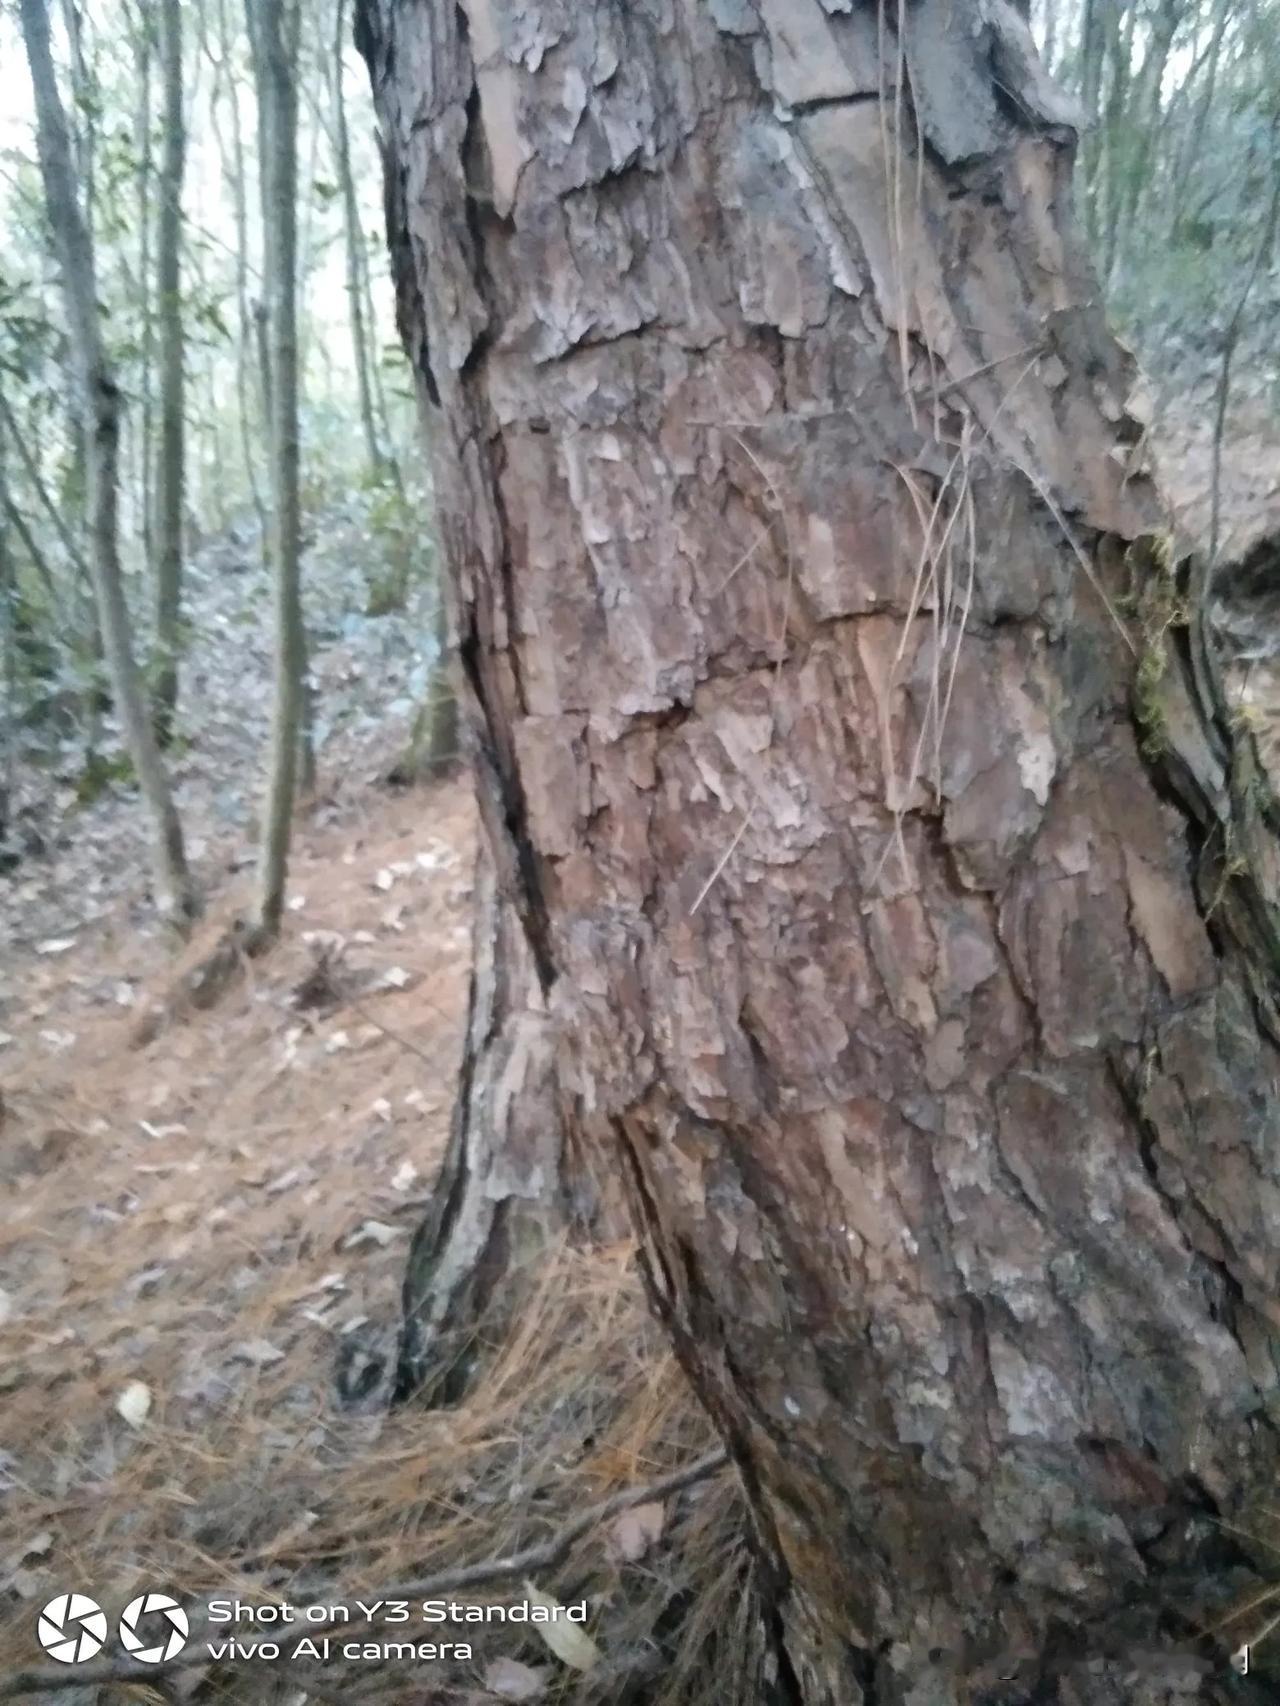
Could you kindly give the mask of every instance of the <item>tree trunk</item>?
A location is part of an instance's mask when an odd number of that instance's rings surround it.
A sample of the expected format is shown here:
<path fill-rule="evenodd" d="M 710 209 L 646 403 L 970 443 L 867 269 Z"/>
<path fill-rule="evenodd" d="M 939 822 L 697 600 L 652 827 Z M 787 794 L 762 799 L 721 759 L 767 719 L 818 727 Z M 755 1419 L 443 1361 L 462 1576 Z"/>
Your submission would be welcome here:
<path fill-rule="evenodd" d="M 1107 41 L 1107 14 L 1115 0 L 1083 0 L 1078 83 L 1086 128 L 1081 147 L 1077 182 L 1083 202 L 1083 216 L 1091 237 L 1097 244 L 1101 207 L 1100 174 L 1103 134 L 1102 93 Z"/>
<path fill-rule="evenodd" d="M 154 885 L 158 909 L 180 921 L 194 911 L 194 897 L 186 867 L 181 828 L 152 726 L 133 649 L 118 548 L 118 463 L 120 396 L 103 340 L 99 317 L 92 241 L 78 201 L 66 119 L 56 84 L 51 54 L 47 0 L 21 0 L 20 17 L 31 72 L 37 119 L 37 144 L 51 230 L 57 246 L 86 429 L 86 463 L 90 501 L 90 562 L 104 651 L 116 709 L 151 822 Z"/>
<path fill-rule="evenodd" d="M 393 472 L 393 482 L 398 493 L 403 491 L 403 480 L 395 447 L 396 435 L 387 401 L 386 388 L 383 381 L 382 360 L 378 334 L 379 318 L 373 292 L 367 242 L 363 230 L 360 234 L 358 256 L 364 320 L 370 341 L 370 361 L 369 370 L 377 421 L 380 427 L 382 442 Z"/>
<path fill-rule="evenodd" d="M 457 700 L 452 680 L 453 662 L 444 598 L 438 598 L 434 635 L 434 660 L 427 692 L 415 715 L 406 749 L 389 774 L 389 780 L 400 786 L 435 781 L 457 764 L 461 756 L 461 748 Z"/>
<path fill-rule="evenodd" d="M 96 174 L 98 125 L 101 117 L 99 94 L 85 49 L 85 16 L 76 0 L 62 0 L 61 11 L 68 52 L 67 65 L 72 104 L 70 119 L 67 125 L 68 145 L 75 177 L 80 187 L 79 203 L 92 242 L 96 216 Z"/>
<path fill-rule="evenodd" d="M 311 123 L 306 150 L 306 169 L 301 178 L 301 191 L 299 199 L 300 228 L 297 244 L 297 288 L 300 301 L 306 303 L 317 261 L 324 239 L 316 237 L 321 224 L 316 215 L 320 197 L 316 187 L 321 180 L 320 161 L 321 128 L 315 99 L 307 103 L 310 113 Z M 311 329 L 310 319 L 304 312 L 299 318 L 299 369 L 306 373 Z M 307 80 L 308 88 L 312 86 L 309 69 L 301 73 L 296 59 L 294 65 L 295 83 Z M 328 351 L 322 351 L 322 362 L 329 363 Z M 320 81 L 324 74 L 320 69 L 315 80 Z M 323 48 L 317 57 L 323 60 Z"/>
<path fill-rule="evenodd" d="M 370 377 L 370 356 L 365 324 L 359 246 L 362 238 L 352 166 L 343 85 L 346 40 L 346 0 L 337 0 L 331 69 L 334 158 L 343 205 L 346 277 L 353 355 L 361 419 L 370 469 L 375 478 L 383 475 L 386 466 L 378 436 Z"/>
<path fill-rule="evenodd" d="M 1275 862 L 1244 732 L 1231 729 L 1181 573 L 1145 538 L 1159 515 L 1125 403 L 1131 372 L 1101 322 L 1071 220 L 1072 109 L 1042 75 L 1020 16 L 1001 0 L 918 0 L 899 8 L 722 0 L 496 8 L 486 0 L 362 0 L 358 29 L 381 115 L 401 327 L 433 421 L 441 541 L 452 585 L 487 844 L 507 925 L 496 950 L 533 969 L 567 1142 L 611 1159 L 627 1182 L 654 1305 L 741 1468 L 776 1616 L 779 1699 L 808 1706 L 1130 1706 L 1274 1698 L 1274 1682 L 1235 1677 L 1226 1654 L 1267 1622 L 1266 1605 L 1200 1637 L 1267 1575 L 1280 1420 Z M 482 1057 L 472 1027 L 459 1115 Z"/>
<path fill-rule="evenodd" d="M 169 744 L 178 697 L 178 657 L 181 644 L 185 463 L 184 440 L 184 337 L 181 281 L 182 195 L 185 156 L 181 0 L 164 0 L 160 8 L 160 37 L 164 108 L 164 149 L 159 183 L 158 258 L 157 294 L 159 314 L 161 434 L 157 485 L 156 632 L 158 663 L 154 692 L 154 713 L 159 744 Z"/>
<path fill-rule="evenodd" d="M 272 563 L 275 592 L 275 687 L 268 789 L 264 809 L 254 940 L 265 944 L 278 933 L 283 910 L 287 862 L 297 784 L 299 729 L 304 684 L 305 650 L 300 597 L 300 523 L 297 321 L 297 94 L 294 78 L 300 13 L 293 0 L 250 0 L 250 24 L 263 113 L 259 131 L 266 145 L 262 153 L 265 274 L 270 305 L 267 318 L 272 499 Z"/>
<path fill-rule="evenodd" d="M 151 247 L 152 212 L 151 203 L 152 163 L 152 65 L 154 54 L 154 12 L 149 0 L 137 0 L 135 32 L 135 69 L 138 80 L 138 105 L 135 121 L 135 145 L 137 152 L 138 288 L 137 310 L 140 323 L 138 434 L 140 444 L 138 467 L 140 530 L 144 560 L 150 569 L 154 561 L 152 469 L 152 386 L 154 342 Z"/>
<path fill-rule="evenodd" d="M 246 484 L 258 522 L 265 555 L 268 522 L 258 479 L 258 459 L 249 382 L 256 344 L 249 289 L 249 250 L 246 173 L 238 73 L 231 49 L 231 36 L 225 0 L 217 0 L 219 88 L 225 87 L 230 115 L 230 145 L 225 145 L 217 122 L 217 88 L 211 102 L 211 123 L 219 143 L 224 177 L 231 191 L 235 229 L 235 269 L 237 316 L 236 382 L 239 437 L 245 468 Z"/>
<path fill-rule="evenodd" d="M 396 1395 L 401 1400 L 417 1393 L 438 1402 L 456 1401 L 487 1341 L 497 1339 L 515 1304 L 527 1293 L 530 1266 L 568 1215 L 561 1199 L 561 1124 L 552 1072 L 552 1024 L 545 992 L 520 919 L 496 883 L 492 860 L 483 848 L 477 861 L 472 976 L 464 1060 L 449 1145 L 428 1216 L 415 1235 L 405 1278 Z"/>
<path fill-rule="evenodd" d="M 1138 214 L 1151 193 L 1151 165 L 1157 154 L 1160 128 L 1168 120 L 1163 105 L 1163 85 L 1173 43 L 1182 19 L 1178 0 L 1165 0 L 1152 24 L 1144 55 L 1140 85 L 1134 109 L 1127 116 L 1126 124 L 1131 133 L 1121 224 L 1123 228 L 1119 251 L 1124 252 L 1127 243 L 1131 246 L 1141 229 L 1146 237 L 1146 228 L 1138 225 Z"/>
<path fill-rule="evenodd" d="M 1231 6 L 1225 2 L 1217 6 L 1207 57 L 1207 66 L 1193 121 L 1186 128 L 1186 133 L 1168 172 L 1167 202 L 1170 209 L 1169 241 L 1172 247 L 1178 240 L 1188 211 L 1188 195 L 1193 167 L 1198 158 L 1211 158 L 1212 140 L 1210 121 L 1214 108 L 1214 97 L 1224 35 L 1233 14 Z"/>

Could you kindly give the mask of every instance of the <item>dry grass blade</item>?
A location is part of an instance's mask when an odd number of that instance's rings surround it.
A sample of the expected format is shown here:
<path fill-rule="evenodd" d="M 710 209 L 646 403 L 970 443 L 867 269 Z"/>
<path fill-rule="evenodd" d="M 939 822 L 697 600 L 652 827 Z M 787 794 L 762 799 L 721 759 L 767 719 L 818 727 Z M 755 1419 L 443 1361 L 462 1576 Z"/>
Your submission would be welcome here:
<path fill-rule="evenodd" d="M 725 1466 L 728 1455 L 722 1447 L 712 1449 L 696 1461 L 657 1480 L 616 1494 L 569 1519 L 547 1540 L 517 1552 L 376 1590 L 380 1600 L 418 1600 L 453 1594 L 553 1568 L 563 1562 L 578 1539 L 604 1525 L 631 1506 L 667 1498 L 697 1484 Z M 183 1652 L 164 1662 L 111 1661 L 101 1664 L 90 1660 L 75 1673 L 76 1686 L 91 1686 L 114 1682 L 152 1682 L 158 1677 L 208 1663 L 208 1653 L 189 1645 Z M 29 1669 L 0 1682 L 0 1701 L 30 1692 L 44 1692 L 66 1688 L 66 1668 L 49 1666 Z M 237 1661 L 250 1659 L 257 1645 L 279 1634 L 277 1625 L 247 1628 L 238 1637 Z M 301 1607 L 309 1633 L 319 1633 L 334 1623 L 334 1615 L 314 1617 Z M 193 1625 L 193 1642 L 204 1638 L 211 1626 L 207 1618 Z M 360 1623 L 343 1622 L 344 1634 L 361 1627 Z M 308 1609 L 325 1611 L 332 1602 L 321 1602 Z"/>
<path fill-rule="evenodd" d="M 553 1251 L 531 1280 L 519 1322 L 481 1369 L 465 1403 L 451 1410 L 387 1409 L 380 1389 L 354 1410 L 337 1404 L 334 1352 L 367 1336 L 374 1350 L 394 1333 L 407 1239 L 445 1142 L 449 1092 L 465 1011 L 472 806 L 462 789 L 435 791 L 425 838 L 420 797 L 389 796 L 370 818 L 301 838 L 297 871 L 307 904 L 270 956 L 253 964 L 212 1014 L 191 1006 L 141 1053 L 124 1046 L 137 1009 L 105 1018 L 94 991 L 130 973 L 140 989 L 171 986 L 172 966 L 134 939 L 110 938 L 37 968 L 77 1041 L 55 1056 L 37 1034 L 6 1051 L 6 1147 L 0 1165 L 10 1204 L 0 1235 L 0 1280 L 13 1305 L 0 1327 L 5 1429 L 0 1554 L 11 1574 L 0 1608 L 0 1675 L 8 1682 L 48 1663 L 35 1638 L 39 1606 L 71 1584 L 97 1598 L 111 1620 L 142 1588 L 164 1586 L 192 1609 L 211 1595 L 302 1606 L 390 1582 L 439 1577 L 544 1545 L 563 1519 L 672 1474 L 716 1443 L 647 1314 L 629 1245 Z M 583 1533 L 546 1590 L 592 1601 L 604 1662 L 598 1677 L 556 1682 L 560 1705 L 598 1706 L 618 1680 L 609 1664 L 649 1662 L 688 1680 L 683 1694 L 646 1681 L 653 1702 L 722 1704 L 727 1634 L 749 1588 L 739 1493 L 726 1475 L 675 1498 L 660 1541 L 642 1564 L 611 1557 L 605 1533 Z M 271 1666 L 221 1663 L 200 1684 L 199 1698 L 259 1706 L 277 1698 Z M 298 1013 L 293 994 L 315 964 L 315 943 L 343 939 L 345 976 L 321 1011 Z M 414 1687 L 413 1665 L 392 1660 L 360 1670 L 360 1706 L 399 1706 Z M 292 1663 L 290 1680 L 319 1700 L 352 1698 L 347 1669 Z M 515 1628 L 486 1630 L 484 1656 L 546 1661 Z M 476 1698 L 473 1671 L 432 1667 L 440 1700 Z M 367 979 L 404 956 L 413 930 L 413 985 L 370 990 Z M 145 1384 L 152 1401 L 133 1426 L 115 1407 L 132 1380 Z M 379 1237 L 352 1239 L 369 1222 Z"/>

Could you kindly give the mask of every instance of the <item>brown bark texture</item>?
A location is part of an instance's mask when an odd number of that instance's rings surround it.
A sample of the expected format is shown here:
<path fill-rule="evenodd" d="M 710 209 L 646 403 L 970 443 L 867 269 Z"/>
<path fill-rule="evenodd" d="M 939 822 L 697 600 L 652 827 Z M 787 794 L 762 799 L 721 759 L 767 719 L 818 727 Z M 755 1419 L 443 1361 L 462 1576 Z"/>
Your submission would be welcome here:
<path fill-rule="evenodd" d="M 1268 1621 L 1266 1605 L 1206 1634 L 1275 1572 L 1279 1195 L 1272 812 L 1243 731 L 1231 727 L 1187 570 L 1171 558 L 1127 399 L 1131 364 L 1108 334 L 1071 215 L 1075 112 L 1037 65 L 1024 21 L 1001 0 L 546 0 L 362 0 L 357 25 L 379 108 L 402 327 L 433 421 L 439 515 L 496 898 L 536 995 L 567 1134 L 625 1177 L 654 1302 L 742 1472 L 776 1609 L 779 1699 L 829 1706 L 1108 1705 L 1273 1698 L 1265 1645 L 1238 1679 L 1226 1655 Z"/>
<path fill-rule="evenodd" d="M 472 977 L 462 1070 L 449 1143 L 429 1213 L 416 1232 L 406 1271 L 395 1395 L 448 1402 L 462 1393 L 485 1346 L 499 1337 L 531 1282 L 534 1264 L 571 1217 L 561 1200 L 563 1120 L 555 1098 L 553 1024 L 517 910 L 501 895 L 488 849 L 482 846 L 477 862 Z"/>

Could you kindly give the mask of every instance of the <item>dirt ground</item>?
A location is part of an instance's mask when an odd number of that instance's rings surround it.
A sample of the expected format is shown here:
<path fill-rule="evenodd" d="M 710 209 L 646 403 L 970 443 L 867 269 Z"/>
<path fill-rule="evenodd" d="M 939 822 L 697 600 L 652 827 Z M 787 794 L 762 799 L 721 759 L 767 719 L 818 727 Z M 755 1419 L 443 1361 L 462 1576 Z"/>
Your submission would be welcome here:
<path fill-rule="evenodd" d="M 474 809 L 462 781 L 397 794 L 372 780 L 385 766 L 371 762 L 300 821 L 285 938 L 267 958 L 245 965 L 213 1008 L 173 1007 L 171 995 L 235 916 L 247 877 L 229 887 L 177 962 L 159 934 L 135 930 L 125 901 L 71 938 L 38 940 L 7 958 L 1 1070 L 0 1176 L 6 1197 L 0 1256 L 0 1684 L 43 1657 L 35 1640 L 38 1610 L 58 1592 L 88 1592 L 114 1618 L 133 1596 L 155 1588 L 191 1601 L 220 1590 L 249 1600 L 332 1601 L 539 1540 L 586 1505 L 674 1468 L 707 1448 L 708 1434 L 645 1317 L 629 1247 L 559 1251 L 541 1275 L 516 1339 L 458 1410 L 385 1410 L 385 1382 L 353 1406 L 338 1397 L 336 1370 L 393 1344 L 403 1260 L 445 1140 L 466 1000 Z M 594 1688 L 528 1632 L 485 1629 L 469 1663 L 414 1665 L 201 1664 L 151 1690 L 134 1683 L 62 1690 L 55 1700 L 97 1706 L 124 1700 L 437 1703 L 510 1699 L 611 1700 L 661 1652 L 670 1702 L 698 1700 L 701 1675 L 728 1676 L 720 1646 L 732 1637 L 739 1665 L 751 1644 L 733 1633 L 750 1588 L 735 1494 L 726 1479 L 586 1539 L 564 1580 L 590 1598 L 601 1660 Z M 714 1585 L 675 1647 L 654 1634 L 674 1605 L 692 1602 L 694 1577 Z"/>
<path fill-rule="evenodd" d="M 163 943 L 111 918 L 63 951 L 28 955 L 22 1012 L 4 1052 L 0 1171 L 7 1201 L 0 1238 L 0 1440 L 0 1586 L 19 1625 L 27 1608 L 82 1574 L 108 1538 L 138 1529 L 140 1485 L 151 1499 L 162 1474 L 170 1510 L 133 1549 L 161 1577 L 187 1578 L 194 1561 L 267 1549 L 303 1519 L 287 1474 L 272 1487 L 265 1464 L 325 1451 L 334 1422 L 333 1370 L 344 1345 L 394 1322 L 403 1256 L 445 1133 L 468 967 L 472 810 L 464 784 L 350 801 L 320 829 L 301 829 L 286 938 L 270 957 L 246 967 L 216 1007 L 178 1015 L 141 1047 L 177 978 Z M 194 964 L 224 926 L 237 901 L 227 894 L 183 959 Z M 122 1394 L 144 1390 L 147 1415 L 133 1425 L 120 1413 Z"/>

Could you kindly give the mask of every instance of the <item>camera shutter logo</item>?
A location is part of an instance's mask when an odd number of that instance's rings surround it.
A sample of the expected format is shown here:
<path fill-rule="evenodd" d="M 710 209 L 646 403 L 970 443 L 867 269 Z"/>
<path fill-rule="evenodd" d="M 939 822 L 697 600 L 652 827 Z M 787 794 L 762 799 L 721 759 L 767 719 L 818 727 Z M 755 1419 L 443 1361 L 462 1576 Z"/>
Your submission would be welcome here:
<path fill-rule="evenodd" d="M 124 1648 L 140 1662 L 159 1664 L 172 1659 L 186 1646 L 189 1633 L 189 1621 L 180 1604 L 169 1595 L 158 1592 L 150 1592 L 134 1599 L 126 1606 L 120 1618 L 119 1635 Z"/>
<path fill-rule="evenodd" d="M 37 1632 L 41 1646 L 56 1661 L 68 1664 L 78 1664 L 92 1658 L 103 1648 L 107 1637 L 107 1618 L 94 1599 L 79 1593 L 66 1593 L 56 1597 L 45 1606 L 39 1617 Z"/>

